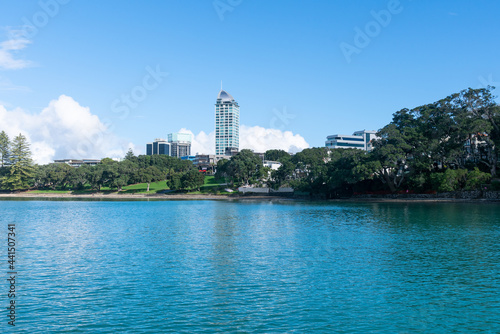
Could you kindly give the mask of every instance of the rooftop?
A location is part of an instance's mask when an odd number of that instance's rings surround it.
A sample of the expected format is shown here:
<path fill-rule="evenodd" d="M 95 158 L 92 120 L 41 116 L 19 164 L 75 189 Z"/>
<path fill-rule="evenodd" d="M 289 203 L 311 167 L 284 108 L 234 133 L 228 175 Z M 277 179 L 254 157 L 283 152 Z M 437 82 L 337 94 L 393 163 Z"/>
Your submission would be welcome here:
<path fill-rule="evenodd" d="M 234 99 L 230 94 L 223 90 L 221 90 L 218 95 L 217 99 L 219 100 L 219 99 L 223 101 L 221 102 L 230 102 L 234 101 Z"/>

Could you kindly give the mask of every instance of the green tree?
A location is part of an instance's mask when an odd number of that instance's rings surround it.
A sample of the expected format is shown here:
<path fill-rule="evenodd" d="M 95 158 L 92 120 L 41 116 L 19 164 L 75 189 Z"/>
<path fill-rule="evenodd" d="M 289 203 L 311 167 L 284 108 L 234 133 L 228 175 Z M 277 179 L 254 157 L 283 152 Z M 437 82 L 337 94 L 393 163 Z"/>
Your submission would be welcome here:
<path fill-rule="evenodd" d="M 470 138 L 472 147 L 477 137 L 479 144 L 471 149 L 471 153 L 474 159 L 483 163 L 488 166 L 492 177 L 496 177 L 499 154 L 500 140 L 500 108 L 495 102 L 491 91 L 494 87 L 475 89 L 469 88 L 451 96 L 452 101 L 455 106 L 455 116 L 461 126 L 462 132 Z"/>
<path fill-rule="evenodd" d="M 365 151 L 357 149 L 333 149 L 330 155 L 330 160 L 327 164 L 327 179 L 326 183 L 328 187 L 330 194 L 335 196 L 346 195 L 351 195 L 354 191 L 354 186 L 365 180 L 372 180 L 379 169 L 380 171 L 380 162 L 372 159 L 371 155 Z"/>
<path fill-rule="evenodd" d="M 190 190 L 191 189 L 196 189 L 199 191 L 201 186 L 204 184 L 204 176 L 201 172 L 194 170 L 190 170 L 182 175 L 181 180 L 180 178 L 182 189 Z"/>
<path fill-rule="evenodd" d="M 291 160 L 295 164 L 295 168 L 297 171 L 297 178 L 290 183 L 296 190 L 307 192 L 311 195 L 316 194 L 326 194 L 327 190 L 326 184 L 327 178 L 327 168 L 326 164 L 329 160 L 330 149 L 324 147 L 312 148 L 306 149 L 294 155 Z"/>
<path fill-rule="evenodd" d="M 467 173 L 467 178 L 466 183 L 464 189 L 467 190 L 479 190 L 485 184 L 490 182 L 491 180 L 491 175 L 488 173 L 481 172 L 477 167 Z"/>
<path fill-rule="evenodd" d="M 104 168 L 102 164 L 98 164 L 90 167 L 88 172 L 87 177 L 88 182 L 93 190 L 101 191 L 100 190 L 102 186 L 105 181 L 103 177 Z"/>
<path fill-rule="evenodd" d="M 168 187 L 172 190 L 177 190 L 182 189 L 182 181 L 181 183 L 182 174 L 180 173 L 173 173 L 172 175 L 171 173 L 169 180 L 167 181 Z"/>
<path fill-rule="evenodd" d="M 454 107 L 451 96 L 439 101 L 416 108 L 412 110 L 417 122 L 417 131 L 413 136 L 416 140 L 413 145 L 414 146 L 413 157 L 413 167 L 417 173 L 424 173 L 431 170 L 437 165 L 442 166 L 449 165 L 464 166 L 463 150 L 466 137 L 460 129 L 460 125 L 454 115 Z"/>
<path fill-rule="evenodd" d="M 287 185 L 293 178 L 293 174 L 295 169 L 295 165 L 288 159 L 287 161 L 286 158 L 278 169 L 271 172 L 271 177 L 268 183 L 269 187 L 276 190 L 283 186 Z"/>
<path fill-rule="evenodd" d="M 28 141 L 24 135 L 20 134 L 12 140 L 10 156 L 9 158 L 10 162 L 9 170 L 6 176 L 3 177 L 2 184 L 3 188 L 10 190 L 21 190 L 28 189 L 31 181 L 34 179 L 35 173 L 35 167 L 31 157 L 31 153 Z"/>
<path fill-rule="evenodd" d="M 8 165 L 10 161 L 10 141 L 8 135 L 4 132 L 6 131 L 2 131 L 1 133 L 0 131 L 0 167 L 4 167 Z"/>
<path fill-rule="evenodd" d="M 229 182 L 229 171 L 230 173 L 229 166 L 229 160 L 224 158 L 222 158 L 217 162 L 216 171 L 215 177 L 218 179 L 224 179 L 226 183 Z"/>
<path fill-rule="evenodd" d="M 248 184 L 257 182 L 262 176 L 263 165 L 261 159 L 257 156 L 250 150 L 244 149 L 234 156 L 227 162 L 227 166 L 224 164 L 222 164 L 224 172 L 228 177 L 232 185 L 237 184 Z"/>
<path fill-rule="evenodd" d="M 36 183 L 44 187 L 49 187 L 52 189 L 63 188 L 67 185 L 68 181 L 68 176 L 74 168 L 64 163 L 51 163 L 38 168 L 36 175 L 37 178 Z"/>
<path fill-rule="evenodd" d="M 128 151 L 126 154 L 124 159 L 127 160 L 134 160 L 132 159 L 136 158 L 134 154 L 132 149 L 130 147 Z"/>
<path fill-rule="evenodd" d="M 90 184 L 89 179 L 91 171 L 91 167 L 87 165 L 83 165 L 79 167 L 71 169 L 67 176 L 67 183 L 75 190 L 80 190 L 84 189 L 85 185 L 89 182 Z"/>
<path fill-rule="evenodd" d="M 130 184 L 130 181 L 132 177 L 135 172 L 136 167 L 134 163 L 133 164 L 133 159 L 126 159 L 126 160 L 119 162 L 116 166 L 116 170 L 118 174 L 118 177 L 115 177 L 112 183 L 112 186 L 116 187 L 118 191 L 121 191 L 123 186 Z"/>
<path fill-rule="evenodd" d="M 143 169 L 139 169 L 136 174 L 136 178 L 142 183 L 147 183 L 147 192 L 149 192 L 151 182 L 157 182 L 165 179 L 165 174 L 160 171 L 157 167 L 153 166 L 149 166 Z"/>
<path fill-rule="evenodd" d="M 413 146 L 408 143 L 408 137 L 405 132 L 401 132 L 395 124 L 389 124 L 380 130 L 376 135 L 380 138 L 375 141 L 372 153 L 375 160 L 379 161 L 380 167 L 376 173 L 382 182 L 387 185 L 391 192 L 395 192 L 404 182 L 409 171 L 409 158 L 413 156 L 414 154 Z"/>
<path fill-rule="evenodd" d="M 276 161 L 282 162 L 290 159 L 291 157 L 291 155 L 283 150 L 275 149 L 270 149 L 272 150 L 267 150 L 265 153 L 265 160 Z"/>
<path fill-rule="evenodd" d="M 118 170 L 118 162 L 108 158 L 106 158 L 101 160 L 102 174 L 102 185 L 111 188 L 115 187 L 117 179 L 121 176 Z"/>
<path fill-rule="evenodd" d="M 474 170 L 468 171 L 464 169 L 448 169 L 443 173 L 435 173 L 431 174 L 431 180 L 434 190 L 441 192 L 446 192 L 466 190 L 479 190 L 483 184 L 488 183 L 491 179 L 491 174 L 482 172 L 478 168 L 474 168 Z"/>

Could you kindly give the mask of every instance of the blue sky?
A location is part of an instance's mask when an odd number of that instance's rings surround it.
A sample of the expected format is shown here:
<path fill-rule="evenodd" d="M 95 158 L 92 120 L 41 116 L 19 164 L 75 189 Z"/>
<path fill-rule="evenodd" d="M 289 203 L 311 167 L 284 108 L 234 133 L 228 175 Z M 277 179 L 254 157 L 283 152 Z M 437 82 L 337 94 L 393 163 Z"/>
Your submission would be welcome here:
<path fill-rule="evenodd" d="M 500 1 L 427 1 L 423 0 L 379 1 L 264 1 L 260 0 L 144 1 L 43 0 L 39 1 L 3 1 L 0 5 L 0 41 L 12 40 L 15 31 L 27 42 L 14 50 L 0 51 L 0 104 L 7 110 L 9 119 L 38 115 L 62 95 L 69 97 L 80 107 L 87 107 L 89 112 L 73 113 L 85 117 L 97 117 L 117 143 L 129 143 L 139 154 L 147 142 L 183 128 L 197 134 L 203 131 L 208 135 L 197 140 L 209 140 L 214 128 L 214 105 L 222 79 L 223 87 L 240 103 L 241 123 L 249 128 L 242 135 L 254 136 L 256 127 L 279 130 L 269 136 L 269 149 L 281 139 L 296 141 L 297 137 L 281 137 L 279 131 L 289 131 L 305 140 L 309 146 L 323 146 L 327 135 L 338 133 L 348 134 L 361 129 L 376 130 L 388 123 L 396 110 L 432 102 L 469 87 L 478 88 L 499 81 Z M 36 131 L 35 121 L 24 129 L 20 121 L 11 126 L 4 117 L 0 129 L 7 127 L 29 132 Z M 148 89 L 144 88 L 144 80 L 150 71 L 166 72 L 157 82 L 147 79 Z M 57 146 L 48 157 L 63 158 L 72 151 Z M 123 96 L 133 94 L 139 98 L 124 112 Z M 346 57 L 341 45 L 349 45 L 358 50 Z M 58 107 L 70 109 L 54 114 L 71 113 L 73 104 L 67 101 Z M 17 61 L 18 66 L 6 63 L 6 54 Z M 31 136 L 43 142 L 46 137 L 39 133 Z M 109 147 L 116 154 L 120 149 Z M 101 153 L 88 151 L 92 156 Z M 27 24 L 36 28 L 27 30 Z"/>

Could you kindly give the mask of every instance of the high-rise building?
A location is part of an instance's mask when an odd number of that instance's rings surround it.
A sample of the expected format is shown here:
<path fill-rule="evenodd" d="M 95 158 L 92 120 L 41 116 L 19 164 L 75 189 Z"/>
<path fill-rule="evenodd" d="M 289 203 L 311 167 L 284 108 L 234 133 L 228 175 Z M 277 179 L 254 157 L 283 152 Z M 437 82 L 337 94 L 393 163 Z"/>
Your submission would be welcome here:
<path fill-rule="evenodd" d="M 170 155 L 178 158 L 191 155 L 191 147 L 192 135 L 184 133 L 172 133 L 168 135 L 168 141 L 170 145 L 171 150 Z"/>
<path fill-rule="evenodd" d="M 221 90 L 218 95 L 215 106 L 215 132 L 216 136 L 215 140 L 216 152 L 216 156 L 226 155 L 226 152 L 233 152 L 239 150 L 239 105 L 230 94 L 223 90 Z"/>
<path fill-rule="evenodd" d="M 146 154 L 149 155 L 156 155 L 161 154 L 166 155 L 170 155 L 171 151 L 170 147 L 171 148 L 169 143 L 163 139 L 154 139 L 156 140 L 152 143 L 148 143 L 146 149 Z"/>

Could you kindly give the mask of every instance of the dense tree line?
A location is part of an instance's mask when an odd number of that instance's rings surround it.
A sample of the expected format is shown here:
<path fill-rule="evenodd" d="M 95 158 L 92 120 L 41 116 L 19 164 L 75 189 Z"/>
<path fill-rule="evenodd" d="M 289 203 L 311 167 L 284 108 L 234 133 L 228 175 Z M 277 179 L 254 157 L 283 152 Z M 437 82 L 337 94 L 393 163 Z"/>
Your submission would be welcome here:
<path fill-rule="evenodd" d="M 347 196 L 357 192 L 417 192 L 474 190 L 486 185 L 492 188 L 498 187 L 497 172 L 499 158 L 500 132 L 500 108 L 495 102 L 491 92 L 493 87 L 479 89 L 467 89 L 438 101 L 411 109 L 403 109 L 394 113 L 391 123 L 379 130 L 371 152 L 354 149 L 329 149 L 324 147 L 306 149 L 292 156 L 281 150 L 266 151 L 265 158 L 281 162 L 281 168 L 270 173 L 262 170 L 254 156 L 244 150 L 229 160 L 220 161 L 217 167 L 217 174 L 237 185 L 264 182 L 271 187 L 292 186 L 295 190 L 328 197 Z"/>
<path fill-rule="evenodd" d="M 0 132 L 0 189 L 10 191 L 31 189 L 74 190 L 92 189 L 99 192 L 103 186 L 120 191 L 125 186 L 140 183 L 147 183 L 147 192 L 152 182 L 166 181 L 171 190 L 188 190 L 199 189 L 204 183 L 204 175 L 195 168 L 191 161 L 183 160 L 164 155 L 145 156 L 145 155 L 135 156 L 131 150 L 127 154 L 124 160 L 119 162 L 106 158 L 95 166 L 83 165 L 77 168 L 63 163 L 52 163 L 44 165 L 35 165 L 31 159 L 30 149 L 25 137 L 20 135 L 11 142 L 5 132 Z"/>

